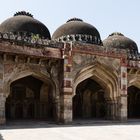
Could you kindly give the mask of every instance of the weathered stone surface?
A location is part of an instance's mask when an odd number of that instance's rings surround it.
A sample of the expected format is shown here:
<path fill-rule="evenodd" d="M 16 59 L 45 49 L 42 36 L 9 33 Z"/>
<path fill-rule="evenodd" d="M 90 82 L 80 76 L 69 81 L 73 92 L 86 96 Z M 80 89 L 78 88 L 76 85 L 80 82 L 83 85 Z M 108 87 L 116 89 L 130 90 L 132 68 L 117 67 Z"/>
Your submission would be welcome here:
<path fill-rule="evenodd" d="M 15 115 L 16 106 L 20 105 L 20 101 L 17 101 L 10 98 L 14 92 L 14 90 L 18 90 L 18 86 L 22 83 L 26 90 L 26 97 L 23 102 L 23 118 L 27 118 L 25 117 L 28 116 L 27 109 L 31 102 L 34 107 L 30 106 L 31 110 L 35 113 L 32 118 L 43 118 L 45 115 L 51 119 L 60 122 L 67 123 L 71 122 L 79 115 L 80 119 L 85 118 L 99 118 L 105 116 L 101 119 L 106 119 L 126 121 L 128 116 L 127 113 L 129 102 L 129 100 L 127 105 L 127 87 L 125 87 L 124 83 L 128 82 L 128 86 L 135 86 L 140 89 L 140 84 L 139 80 L 140 76 L 140 72 L 139 68 L 129 66 L 129 70 L 127 67 L 127 61 L 122 62 L 124 58 L 126 60 L 127 53 L 126 55 L 125 52 L 113 52 L 113 53 L 106 51 L 103 46 L 94 45 L 75 43 L 61 43 L 61 45 L 56 42 L 55 46 L 62 46 L 57 48 L 50 47 L 42 48 L 37 48 L 29 46 L 22 45 L 12 44 L 7 41 L 0 41 L 0 52 L 2 53 L 0 59 L 0 123 L 4 124 L 7 118 L 7 113 L 5 117 L 6 108 L 10 110 L 11 116 Z M 6 107 L 12 102 L 14 107 Z M 80 113 L 75 117 L 74 113 L 76 111 Z M 125 70 L 125 74 L 121 70 L 122 66 Z M 28 98 L 32 98 L 33 96 L 36 97 L 32 101 Z M 39 93 L 34 94 L 36 90 Z M 82 87 L 78 85 L 83 84 Z M 34 81 L 31 79 L 36 79 Z M 89 81 L 94 81 L 93 83 Z M 139 89 L 136 90 L 139 92 Z M 7 101 L 11 100 L 11 102 Z M 17 109 L 18 111 L 21 109 Z"/>

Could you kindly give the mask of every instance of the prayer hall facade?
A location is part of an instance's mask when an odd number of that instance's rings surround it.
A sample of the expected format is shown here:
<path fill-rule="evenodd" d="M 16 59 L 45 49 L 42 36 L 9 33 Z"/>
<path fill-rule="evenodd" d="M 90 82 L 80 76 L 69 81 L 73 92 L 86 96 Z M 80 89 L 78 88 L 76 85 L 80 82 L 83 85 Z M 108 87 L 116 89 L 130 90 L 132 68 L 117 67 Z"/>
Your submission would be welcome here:
<path fill-rule="evenodd" d="M 62 25 L 51 36 L 47 27 L 42 23 L 33 17 L 30 13 L 23 11 L 15 13 L 13 17 L 7 19 L 0 24 L 0 124 L 5 124 L 7 120 L 39 120 L 52 121 L 56 123 L 70 123 L 75 120 L 82 119 L 117 120 L 122 122 L 126 121 L 130 118 L 140 118 L 140 57 L 137 44 L 132 40 L 121 33 L 115 32 L 109 35 L 106 39 L 102 41 L 99 32 L 93 25 L 89 24 L 78 18 L 72 18 Z"/>

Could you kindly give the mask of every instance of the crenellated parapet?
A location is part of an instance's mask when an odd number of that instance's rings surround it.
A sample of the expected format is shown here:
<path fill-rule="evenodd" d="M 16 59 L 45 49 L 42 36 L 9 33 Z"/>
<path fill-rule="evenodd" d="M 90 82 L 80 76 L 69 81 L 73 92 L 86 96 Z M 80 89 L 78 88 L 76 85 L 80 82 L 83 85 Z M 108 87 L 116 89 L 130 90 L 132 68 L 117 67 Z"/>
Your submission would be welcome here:
<path fill-rule="evenodd" d="M 40 34 L 36 34 L 24 32 L 25 33 L 21 32 L 17 32 L 15 33 L 9 32 L 11 33 L 0 33 L 0 41 L 7 41 L 11 43 L 11 44 L 13 43 L 19 45 L 25 46 L 26 44 L 26 46 L 37 47 L 44 47 L 61 48 L 61 45 L 58 45 L 63 43 L 59 43 L 59 42 L 46 39 L 43 38 L 38 35 Z"/>

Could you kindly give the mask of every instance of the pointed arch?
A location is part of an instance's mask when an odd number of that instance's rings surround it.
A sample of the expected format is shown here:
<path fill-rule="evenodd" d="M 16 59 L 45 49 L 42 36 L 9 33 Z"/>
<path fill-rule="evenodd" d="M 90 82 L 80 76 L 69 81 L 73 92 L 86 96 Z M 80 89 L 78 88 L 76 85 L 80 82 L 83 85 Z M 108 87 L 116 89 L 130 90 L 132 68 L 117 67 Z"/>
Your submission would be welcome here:
<path fill-rule="evenodd" d="M 10 92 L 10 87 L 11 83 L 12 83 L 17 80 L 30 76 L 31 76 L 45 83 L 50 83 L 53 88 L 53 94 L 54 94 L 58 91 L 56 91 L 57 89 L 55 84 L 51 78 L 48 74 L 44 74 L 40 72 L 36 72 L 32 70 L 33 71 L 29 70 L 25 70 L 18 72 L 19 71 L 11 73 L 8 77 L 4 82 L 4 91 L 6 95 L 7 98 Z"/>
<path fill-rule="evenodd" d="M 89 78 L 93 79 L 102 86 L 106 93 L 107 93 L 106 95 L 107 97 L 105 98 L 110 98 L 112 99 L 117 97 L 118 95 L 118 79 L 114 72 L 112 70 L 105 66 L 97 62 L 96 64 L 92 65 L 91 65 L 80 70 L 77 74 L 73 82 L 73 95 L 77 94 L 74 92 L 76 92 L 76 88 L 78 85 L 80 83 L 85 80 Z"/>
<path fill-rule="evenodd" d="M 23 93 L 24 96 L 21 94 L 19 94 L 21 98 L 25 99 L 27 95 L 28 92 L 29 94 L 29 90 L 27 90 L 28 85 L 28 83 L 30 88 L 29 89 L 34 87 L 34 85 L 31 81 L 28 81 L 31 77 L 41 82 L 38 84 L 41 85 L 37 89 L 38 85 L 34 89 L 34 93 L 37 93 L 36 96 L 32 97 L 31 104 L 29 99 L 26 103 L 23 99 L 23 103 L 22 106 L 23 108 L 25 103 L 27 105 L 24 110 L 22 109 L 21 109 L 23 114 L 20 113 L 22 112 L 19 112 L 21 119 L 25 117 L 25 116 L 28 117 L 30 116 L 34 118 L 36 115 L 34 114 L 38 114 L 37 117 L 40 117 L 40 119 L 43 119 L 43 117 L 55 120 L 58 119 L 59 115 L 57 110 L 58 104 L 57 100 L 56 99 L 56 94 L 58 91 L 58 95 L 59 93 L 53 80 L 46 72 L 46 74 L 39 72 L 41 71 L 36 71 L 29 69 L 31 70 L 23 70 L 10 73 L 9 76 L 6 77 L 4 83 L 4 91 L 6 95 L 7 99 L 6 100 L 6 109 L 8 113 L 9 114 L 10 114 L 11 110 L 9 109 L 11 106 L 10 100 L 14 101 L 16 99 L 9 96 L 9 95 L 13 93 L 13 85 L 14 83 L 17 90 L 18 88 L 17 89 L 18 81 L 20 86 L 20 82 L 22 83 L 20 80 L 24 81 L 23 83 L 25 86 L 24 85 L 25 92 Z M 47 96 L 43 101 L 40 99 L 44 97 L 39 96 L 43 93 L 41 92 L 47 92 L 47 94 Z M 43 89 L 41 89 L 44 84 L 45 86 L 45 84 L 49 86 L 49 89 L 48 93 L 45 88 Z M 35 82 L 35 84 L 36 86 L 37 84 L 37 82 Z M 15 115 L 15 111 L 13 111 L 14 113 Z M 48 99 L 46 100 L 45 100 L 46 98 Z M 36 113 L 34 113 L 35 110 Z M 16 104 L 14 105 L 17 106 Z M 31 83 L 31 85 L 29 84 Z M 20 100 L 19 98 L 18 100 Z M 15 103 L 17 102 L 13 102 Z M 10 112 L 8 112 L 9 110 Z M 33 112 L 31 112 L 32 110 Z"/>

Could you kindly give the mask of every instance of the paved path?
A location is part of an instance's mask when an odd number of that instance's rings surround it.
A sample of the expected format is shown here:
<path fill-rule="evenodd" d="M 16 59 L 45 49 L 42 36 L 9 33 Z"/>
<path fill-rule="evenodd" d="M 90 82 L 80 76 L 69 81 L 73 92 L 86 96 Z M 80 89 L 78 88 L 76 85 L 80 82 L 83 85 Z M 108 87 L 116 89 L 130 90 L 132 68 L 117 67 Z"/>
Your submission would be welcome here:
<path fill-rule="evenodd" d="M 0 128 L 0 140 L 139 140 L 140 138 L 140 123 L 132 122 L 131 123 L 125 124 L 118 124 L 120 123 L 114 124 L 106 124 L 108 123 L 102 124 L 89 124 L 85 125 L 81 124 L 76 124 L 64 126 L 51 124 L 39 123 L 38 123 L 31 125 L 17 125 L 17 124 L 6 126 L 2 128 Z"/>

